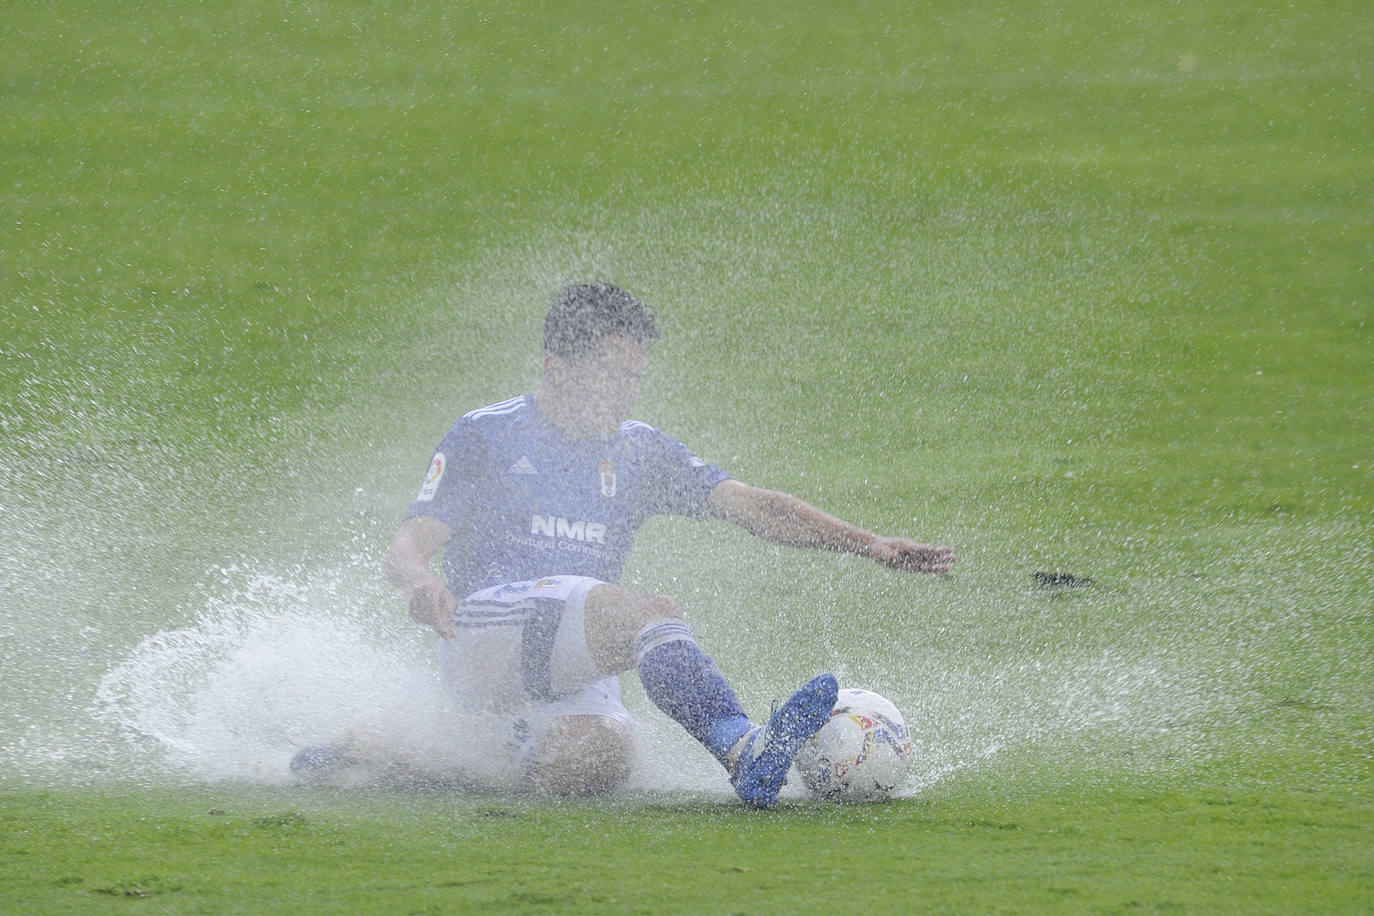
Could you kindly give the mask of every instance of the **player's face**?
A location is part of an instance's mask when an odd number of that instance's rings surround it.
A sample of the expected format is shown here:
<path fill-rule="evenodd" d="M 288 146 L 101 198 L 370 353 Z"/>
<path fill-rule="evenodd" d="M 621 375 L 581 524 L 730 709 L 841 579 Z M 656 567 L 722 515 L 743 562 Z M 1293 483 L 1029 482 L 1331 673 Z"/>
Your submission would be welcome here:
<path fill-rule="evenodd" d="M 613 434 L 628 417 L 639 394 L 642 377 L 649 364 L 647 347 L 632 338 L 620 337 L 607 340 L 595 356 L 561 360 L 561 385 L 576 403 L 580 418 L 587 429 L 601 434 Z"/>

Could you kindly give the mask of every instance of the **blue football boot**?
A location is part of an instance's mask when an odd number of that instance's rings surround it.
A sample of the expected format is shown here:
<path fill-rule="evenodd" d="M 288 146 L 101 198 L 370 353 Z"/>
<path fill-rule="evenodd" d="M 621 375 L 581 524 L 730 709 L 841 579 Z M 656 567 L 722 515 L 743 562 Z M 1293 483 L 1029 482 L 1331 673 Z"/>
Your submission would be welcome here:
<path fill-rule="evenodd" d="M 793 759 L 804 741 L 816 733 L 829 719 L 837 701 L 838 681 L 832 674 L 821 674 L 808 681 L 774 712 L 765 726 L 755 728 L 743 738 L 744 744 L 731 777 L 731 782 L 742 801 L 753 807 L 768 808 L 775 806 Z"/>
<path fill-rule="evenodd" d="M 352 763 L 353 759 L 349 748 L 345 745 L 340 746 L 326 745 L 313 745 L 300 748 L 293 756 L 289 765 L 290 772 L 299 782 L 318 784 Z"/>

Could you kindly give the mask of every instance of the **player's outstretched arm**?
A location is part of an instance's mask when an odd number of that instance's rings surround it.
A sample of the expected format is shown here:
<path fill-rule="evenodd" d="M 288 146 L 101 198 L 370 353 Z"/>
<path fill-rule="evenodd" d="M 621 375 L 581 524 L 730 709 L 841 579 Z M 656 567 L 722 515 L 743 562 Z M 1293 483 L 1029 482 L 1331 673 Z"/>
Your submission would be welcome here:
<path fill-rule="evenodd" d="M 431 564 L 433 556 L 452 534 L 448 526 L 434 518 L 415 516 L 405 521 L 398 530 L 388 550 L 385 561 L 385 574 L 407 597 L 410 615 L 417 621 L 433 628 L 444 638 L 451 638 L 457 635 L 450 619 L 457 601 L 435 573 Z"/>
<path fill-rule="evenodd" d="M 829 550 L 863 556 L 894 569 L 911 572 L 947 573 L 956 558 L 951 548 L 922 544 L 909 538 L 881 536 L 839 519 L 789 494 L 750 486 L 735 480 L 727 480 L 718 485 L 707 500 L 707 514 L 737 524 L 764 540 L 783 545 Z"/>

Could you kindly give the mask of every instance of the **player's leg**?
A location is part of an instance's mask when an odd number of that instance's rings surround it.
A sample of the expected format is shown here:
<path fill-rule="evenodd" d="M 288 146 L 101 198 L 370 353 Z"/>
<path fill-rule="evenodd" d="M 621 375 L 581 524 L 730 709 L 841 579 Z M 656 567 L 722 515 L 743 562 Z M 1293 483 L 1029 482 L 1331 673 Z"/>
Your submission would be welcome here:
<path fill-rule="evenodd" d="M 458 634 L 437 644 L 440 677 L 469 721 L 452 735 L 468 751 L 496 744 L 512 753 L 515 770 L 549 791 L 579 795 L 607 791 L 625 782 L 633 762 L 629 715 L 620 700 L 618 682 L 599 671 L 584 645 L 583 598 L 600 580 L 572 577 L 557 577 L 491 587 L 465 597 L 451 617 Z M 326 745 L 303 747 L 291 758 L 290 769 L 297 781 L 338 784 L 385 780 L 398 772 L 399 750 L 351 732 Z M 488 780 L 478 752 L 473 779 Z M 504 727 L 490 728 L 491 724 L 507 722 L 511 732 L 503 738 Z M 428 760 L 441 760 L 444 755 L 431 752 Z M 474 737 L 469 728 L 485 730 Z M 506 782 L 498 776 L 492 786 Z"/>
<path fill-rule="evenodd" d="M 537 789 L 558 795 L 589 796 L 609 794 L 622 786 L 630 775 L 634 752 L 633 740 L 628 726 L 619 718 L 594 714 L 558 716 L 549 725 L 528 766 L 529 779 Z"/>
<path fill-rule="evenodd" d="M 589 592 L 585 601 L 585 635 L 590 658 L 602 672 L 636 671 L 650 699 L 716 756 L 725 765 L 730 752 L 752 725 L 717 664 L 699 648 L 679 605 L 668 596 L 639 594 L 614 585 L 600 584 Z"/>
<path fill-rule="evenodd" d="M 597 795 L 609 793 L 623 785 L 630 775 L 635 753 L 630 715 L 621 699 L 619 678 L 598 673 L 586 650 L 581 600 L 564 602 L 558 627 L 548 651 L 548 694 L 555 698 L 535 702 L 522 717 L 519 754 L 521 766 L 534 788 L 562 795 Z M 536 693 L 542 693 L 538 676 L 531 678 Z M 540 666 L 527 664 L 527 674 Z M 533 649 L 535 641 L 525 640 L 527 648 Z"/>
<path fill-rule="evenodd" d="M 510 587 L 505 595 L 523 594 L 520 613 L 524 621 L 518 629 L 518 659 L 503 663 L 506 669 L 518 671 L 519 699 L 526 705 L 516 742 L 520 765 L 535 788 L 561 795 L 597 795 L 613 791 L 625 782 L 633 766 L 634 752 L 630 715 L 621 702 L 619 680 L 598 668 L 587 649 L 585 630 L 585 597 L 601 581 L 582 577 L 553 577 Z"/>
<path fill-rule="evenodd" d="M 717 664 L 699 648 L 677 603 L 665 596 L 637 594 L 616 586 L 600 585 L 589 591 L 585 603 L 585 629 L 589 654 L 604 671 L 619 671 L 634 666 L 650 699 L 705 746 L 731 773 L 731 781 L 743 801 L 762 808 L 774 805 L 791 763 L 802 742 L 826 723 L 836 700 L 838 685 L 833 675 L 821 675 L 807 682 L 774 713 L 765 727 L 753 727 Z"/>
<path fill-rule="evenodd" d="M 300 748 L 291 759 L 290 770 L 296 782 L 344 787 L 391 785 L 457 785 L 469 782 L 450 754 L 446 753 L 452 733 L 451 720 L 437 711 L 407 702 L 379 709 L 355 719 L 347 729 L 337 734 L 331 743 Z"/>

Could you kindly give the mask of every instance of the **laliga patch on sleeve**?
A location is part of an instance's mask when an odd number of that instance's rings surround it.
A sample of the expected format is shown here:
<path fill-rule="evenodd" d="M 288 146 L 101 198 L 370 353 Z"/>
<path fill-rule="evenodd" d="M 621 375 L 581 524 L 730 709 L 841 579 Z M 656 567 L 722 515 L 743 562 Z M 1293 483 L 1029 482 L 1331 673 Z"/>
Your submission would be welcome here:
<path fill-rule="evenodd" d="M 427 472 L 416 501 L 421 502 L 428 502 L 434 499 L 443 476 L 446 464 L 445 455 L 441 452 L 436 452 Z"/>

